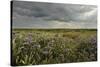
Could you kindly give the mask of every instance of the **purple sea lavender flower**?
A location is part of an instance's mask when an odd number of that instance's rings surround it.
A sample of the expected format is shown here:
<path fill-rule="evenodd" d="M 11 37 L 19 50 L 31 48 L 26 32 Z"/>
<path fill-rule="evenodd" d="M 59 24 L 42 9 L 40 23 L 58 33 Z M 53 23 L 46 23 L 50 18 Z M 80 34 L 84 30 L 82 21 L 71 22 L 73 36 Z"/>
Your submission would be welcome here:
<path fill-rule="evenodd" d="M 24 43 L 31 44 L 32 44 L 33 40 L 33 38 L 29 36 L 24 39 Z"/>
<path fill-rule="evenodd" d="M 89 41 L 90 44 L 95 45 L 97 44 L 97 37 L 96 36 L 92 36 Z"/>

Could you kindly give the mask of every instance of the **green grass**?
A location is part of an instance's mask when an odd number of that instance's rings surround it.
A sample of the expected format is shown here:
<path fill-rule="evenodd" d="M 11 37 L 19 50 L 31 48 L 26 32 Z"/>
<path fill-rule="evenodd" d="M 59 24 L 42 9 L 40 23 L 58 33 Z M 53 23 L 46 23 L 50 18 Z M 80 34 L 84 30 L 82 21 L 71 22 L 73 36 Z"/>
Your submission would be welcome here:
<path fill-rule="evenodd" d="M 97 59 L 97 30 L 95 29 L 13 29 L 12 32 L 12 45 L 11 43 L 12 47 L 12 65 L 30 65 L 47 64 L 51 64 L 64 63 L 81 62 L 96 61 Z"/>

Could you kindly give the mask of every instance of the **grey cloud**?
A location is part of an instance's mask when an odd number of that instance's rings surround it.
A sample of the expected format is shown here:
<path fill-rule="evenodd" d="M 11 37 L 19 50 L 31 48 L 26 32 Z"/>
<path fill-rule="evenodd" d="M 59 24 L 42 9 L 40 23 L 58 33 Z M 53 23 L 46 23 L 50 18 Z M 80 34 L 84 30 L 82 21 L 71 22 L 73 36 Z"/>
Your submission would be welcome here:
<path fill-rule="evenodd" d="M 38 27 L 36 28 L 41 27 L 41 28 L 44 27 L 49 27 L 47 28 L 53 27 L 55 23 L 54 21 L 58 21 L 60 23 L 64 22 L 67 23 L 71 24 L 72 21 L 74 25 L 75 24 L 79 24 L 82 28 L 85 28 L 85 26 L 92 28 L 96 28 L 97 26 L 96 27 L 97 23 L 97 6 L 91 5 L 82 5 L 68 4 L 64 4 L 50 3 L 34 2 L 17 1 L 16 1 L 13 1 L 13 17 L 15 17 L 15 19 L 13 19 L 13 27 L 34 27 L 32 28 Z M 83 23 L 84 21 L 84 25 L 82 27 L 81 23 Z M 66 27 L 67 29 L 67 25 L 66 23 Z M 60 24 L 59 27 L 61 27 Z"/>

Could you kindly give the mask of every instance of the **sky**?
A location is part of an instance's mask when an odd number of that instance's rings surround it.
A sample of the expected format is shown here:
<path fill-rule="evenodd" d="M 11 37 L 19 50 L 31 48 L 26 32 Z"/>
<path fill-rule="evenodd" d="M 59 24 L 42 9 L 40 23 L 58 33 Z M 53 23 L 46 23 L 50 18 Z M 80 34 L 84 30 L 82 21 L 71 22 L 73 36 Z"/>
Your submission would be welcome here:
<path fill-rule="evenodd" d="M 76 28 L 80 29 L 82 28 L 89 29 L 96 29 L 97 27 L 97 6 L 95 5 L 90 5 L 74 4 L 69 4 L 53 3 L 39 2 L 35 2 L 19 1 L 13 1 L 12 14 L 13 12 L 12 19 L 12 25 L 13 23 L 12 27 L 15 28 L 65 28 L 78 29 Z"/>

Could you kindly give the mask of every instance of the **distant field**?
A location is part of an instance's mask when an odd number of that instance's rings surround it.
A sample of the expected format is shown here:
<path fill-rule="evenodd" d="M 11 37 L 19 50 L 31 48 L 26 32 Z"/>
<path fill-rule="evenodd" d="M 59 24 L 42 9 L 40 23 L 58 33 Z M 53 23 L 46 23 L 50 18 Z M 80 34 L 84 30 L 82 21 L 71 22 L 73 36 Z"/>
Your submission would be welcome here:
<path fill-rule="evenodd" d="M 95 61 L 97 60 L 97 30 L 95 29 L 13 29 L 12 32 L 12 65 L 30 65 L 47 64 L 64 63 L 76 62 Z"/>

